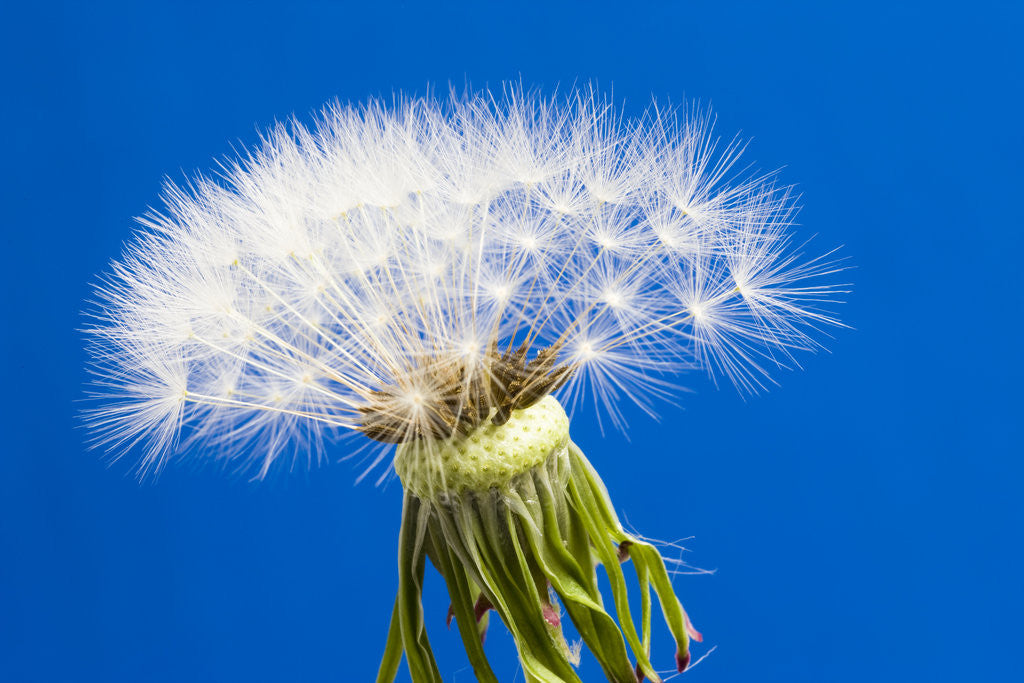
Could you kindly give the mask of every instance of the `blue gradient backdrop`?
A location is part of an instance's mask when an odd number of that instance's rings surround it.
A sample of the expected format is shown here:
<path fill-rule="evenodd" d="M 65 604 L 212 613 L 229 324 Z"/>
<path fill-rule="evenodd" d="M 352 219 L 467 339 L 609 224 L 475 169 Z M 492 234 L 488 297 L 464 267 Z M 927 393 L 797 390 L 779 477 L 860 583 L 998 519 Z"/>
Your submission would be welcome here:
<path fill-rule="evenodd" d="M 80 314 L 90 281 L 117 254 L 137 215 L 155 202 L 162 179 L 204 168 L 277 118 L 307 115 L 330 98 L 352 100 L 446 84 L 483 86 L 514 78 L 546 89 L 595 80 L 638 113 L 652 96 L 712 102 L 722 132 L 754 138 L 746 158 L 765 170 L 780 167 L 803 194 L 802 228 L 823 249 L 842 244 L 856 286 L 841 314 L 852 326 L 769 393 L 748 401 L 699 377 L 658 425 L 633 412 L 631 438 L 599 435 L 592 421 L 573 426 L 631 524 L 656 538 L 691 537 L 687 561 L 718 573 L 678 579 L 678 591 L 714 651 L 685 681 L 1024 681 L 1022 596 L 1021 297 L 1022 15 L 1011 3 L 560 3 L 140 3 L 5 3 L 0 18 L 2 70 L 0 397 L 0 681 L 371 681 L 381 652 L 395 584 L 394 554 L 401 490 L 353 484 L 355 473 L 347 462 L 258 484 L 182 466 L 143 486 L 86 448 L 75 417 L 84 381 Z M 442 667 L 452 681 L 472 681 L 457 635 L 444 630 L 445 601 L 436 579 L 429 585 L 428 620 Z M 499 627 L 487 644 L 503 680 L 516 680 L 513 646 Z M 670 668 L 673 650 L 661 634 L 655 662 Z M 601 680 L 592 661 L 586 660 L 584 681 Z"/>

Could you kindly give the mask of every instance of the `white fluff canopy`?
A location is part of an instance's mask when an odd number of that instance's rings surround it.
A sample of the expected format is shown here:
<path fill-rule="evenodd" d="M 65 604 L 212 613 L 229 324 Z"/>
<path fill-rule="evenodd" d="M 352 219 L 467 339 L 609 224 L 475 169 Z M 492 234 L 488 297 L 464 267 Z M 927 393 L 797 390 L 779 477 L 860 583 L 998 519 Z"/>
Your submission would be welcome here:
<path fill-rule="evenodd" d="M 588 91 L 550 99 L 509 87 L 503 95 L 475 94 L 349 106 L 329 105 L 307 125 L 294 120 L 275 126 L 245 158 L 223 163 L 219 174 L 165 187 L 163 208 L 141 219 L 142 228 L 98 286 L 96 320 L 89 330 L 100 402 L 88 415 L 99 441 L 119 453 L 144 442 L 143 471 L 158 469 L 169 456 L 201 442 L 201 455 L 254 466 L 261 476 L 284 451 L 318 453 L 324 428 L 367 432 L 368 421 L 383 420 L 393 441 L 456 430 L 471 412 L 483 420 L 514 394 L 510 380 L 497 381 L 499 370 L 518 363 L 515 377 L 542 392 L 555 388 L 569 409 L 590 398 L 617 422 L 623 399 L 653 410 L 652 400 L 671 391 L 677 371 L 697 366 L 751 391 L 761 387 L 770 368 L 788 364 L 795 349 L 814 349 L 813 330 L 837 321 L 820 307 L 838 291 L 822 277 L 838 270 L 827 258 L 803 259 L 790 245 L 793 195 L 769 176 L 733 174 L 740 147 L 715 140 L 707 112 L 651 108 L 637 120 L 624 117 L 610 102 Z M 557 370 L 565 374 L 546 385 L 538 379 Z M 546 363 L 531 363 L 544 348 Z"/>

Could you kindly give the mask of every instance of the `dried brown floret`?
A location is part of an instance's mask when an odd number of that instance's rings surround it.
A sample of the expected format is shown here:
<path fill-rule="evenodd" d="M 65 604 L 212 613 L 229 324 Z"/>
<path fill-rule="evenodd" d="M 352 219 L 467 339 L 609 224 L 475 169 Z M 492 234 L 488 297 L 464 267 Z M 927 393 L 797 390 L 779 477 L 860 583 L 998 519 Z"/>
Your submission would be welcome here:
<path fill-rule="evenodd" d="M 360 430 L 371 439 L 387 443 L 400 443 L 421 439 L 444 439 L 456 433 L 467 434 L 490 416 L 496 426 L 506 423 L 513 411 L 528 408 L 560 387 L 571 377 L 574 366 L 556 363 L 561 343 L 540 349 L 534 357 L 528 360 L 529 344 L 524 342 L 517 348 L 501 352 L 493 343 L 482 361 L 476 368 L 468 368 L 464 363 L 447 359 L 433 359 L 406 371 L 403 376 L 426 388 L 424 402 L 410 406 L 407 387 L 388 387 L 372 392 L 367 403 L 361 410 L 363 418 Z"/>

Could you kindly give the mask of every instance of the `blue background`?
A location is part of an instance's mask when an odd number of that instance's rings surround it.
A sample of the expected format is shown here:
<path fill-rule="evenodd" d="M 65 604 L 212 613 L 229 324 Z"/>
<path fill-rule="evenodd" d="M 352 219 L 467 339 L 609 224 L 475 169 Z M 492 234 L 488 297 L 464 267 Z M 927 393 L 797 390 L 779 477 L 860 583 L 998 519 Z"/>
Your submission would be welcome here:
<path fill-rule="evenodd" d="M 379 661 L 395 586 L 394 556 L 401 490 L 353 484 L 356 472 L 344 463 L 259 484 L 183 466 L 143 486 L 87 449 L 76 416 L 85 380 L 80 316 L 93 277 L 118 253 L 137 216 L 156 200 L 162 178 L 203 169 L 277 118 L 307 115 L 332 97 L 356 101 L 398 90 L 423 92 L 427 83 L 484 86 L 515 78 L 546 89 L 595 80 L 637 113 L 654 96 L 710 100 L 725 133 L 755 138 L 746 158 L 767 169 L 785 166 L 783 178 L 803 191 L 802 230 L 824 248 L 842 244 L 856 286 L 840 314 L 852 326 L 769 393 L 747 401 L 694 375 L 679 408 L 664 406 L 660 425 L 632 412 L 631 442 L 578 420 L 573 428 L 632 525 L 655 538 L 689 536 L 687 561 L 718 573 L 677 579 L 679 593 L 714 653 L 684 679 L 692 681 L 1023 681 L 1021 359 L 1022 15 L 1011 3 L 715 3 L 711 2 L 386 4 L 107 3 L 5 5 L 2 18 L 2 112 L 0 392 L 0 679 L 16 681 L 370 681 Z M 435 579 L 428 594 L 428 622 L 442 667 L 452 681 L 472 680 L 457 636 L 443 629 L 446 603 Z M 487 645 L 502 680 L 514 680 L 512 643 L 498 628 Z M 660 633 L 655 663 L 669 669 L 673 650 Z M 601 679 L 588 659 L 583 679 Z"/>

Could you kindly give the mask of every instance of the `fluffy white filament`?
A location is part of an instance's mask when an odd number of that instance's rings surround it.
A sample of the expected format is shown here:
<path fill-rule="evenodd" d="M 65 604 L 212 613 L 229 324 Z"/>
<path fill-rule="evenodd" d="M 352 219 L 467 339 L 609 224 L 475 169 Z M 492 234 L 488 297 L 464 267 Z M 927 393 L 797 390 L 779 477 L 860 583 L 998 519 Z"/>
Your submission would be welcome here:
<path fill-rule="evenodd" d="M 697 365 L 750 391 L 761 387 L 770 368 L 791 363 L 793 350 L 815 348 L 811 332 L 836 320 L 819 307 L 836 292 L 822 277 L 838 269 L 826 259 L 802 259 L 789 242 L 794 198 L 770 176 L 732 175 L 739 147 L 716 143 L 708 113 L 651 109 L 638 120 L 626 119 L 606 100 L 589 92 L 548 99 L 511 88 L 502 96 L 482 94 L 348 106 L 330 105 L 308 125 L 293 121 L 274 127 L 245 158 L 224 163 L 222 173 L 164 189 L 164 208 L 141 219 L 143 227 L 99 286 L 97 320 L 89 330 L 101 403 L 88 416 L 100 442 L 120 453 L 141 442 L 145 473 L 198 441 L 201 455 L 254 467 L 259 477 L 284 453 L 320 457 L 325 429 L 353 430 L 374 390 L 391 386 L 413 414 L 437 389 L 408 369 L 442 357 L 471 368 L 495 341 L 501 349 L 527 341 L 536 348 L 562 342 L 559 360 L 578 366 L 560 398 L 570 408 L 589 396 L 618 422 L 620 400 L 634 401 L 650 411 L 650 398 L 666 393 L 677 371 Z"/>

